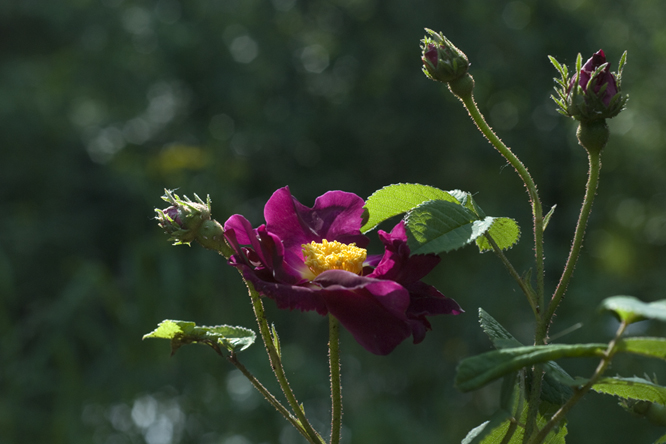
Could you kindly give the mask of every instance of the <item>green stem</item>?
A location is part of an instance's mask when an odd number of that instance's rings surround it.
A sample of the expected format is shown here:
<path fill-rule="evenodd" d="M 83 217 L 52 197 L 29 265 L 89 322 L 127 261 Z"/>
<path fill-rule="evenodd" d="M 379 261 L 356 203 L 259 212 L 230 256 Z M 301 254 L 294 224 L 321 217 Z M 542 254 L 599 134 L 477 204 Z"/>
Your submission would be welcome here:
<path fill-rule="evenodd" d="M 480 112 L 473 96 L 473 79 L 468 73 L 467 76 L 449 83 L 449 88 L 462 102 L 478 128 L 486 138 L 494 147 L 514 168 L 526 186 L 532 207 L 534 231 L 535 251 L 537 274 L 537 300 L 533 303 L 541 312 L 544 301 L 544 265 L 543 242 L 543 215 L 542 206 L 535 183 L 524 165 L 491 129 Z M 537 335 L 535 343 L 542 344 L 544 340 Z"/>
<path fill-rule="evenodd" d="M 535 301 L 535 296 L 532 289 L 528 286 L 515 269 L 509 260 L 490 235 L 487 233 L 484 235 L 497 255 L 505 266 L 510 274 L 518 284 L 523 292 L 526 296 L 529 303 L 537 320 L 539 320 L 539 316 Z"/>
<path fill-rule="evenodd" d="M 286 377 L 279 353 L 274 345 L 265 314 L 262 302 L 258 293 L 250 282 L 245 281 L 251 298 L 254 311 L 263 341 L 266 347 L 272 369 L 286 397 L 288 402 L 303 428 L 306 433 L 304 435 L 309 442 L 319 444 L 326 444 L 323 439 L 313 428 L 307 419 L 290 386 Z"/>
<path fill-rule="evenodd" d="M 542 325 L 544 338 L 546 336 L 551 320 L 565 293 L 573 272 L 582 247 L 585 231 L 589 218 L 599 181 L 599 176 L 601 165 L 601 159 L 600 150 L 588 150 L 589 169 L 588 180 L 586 186 L 586 190 L 582 206 L 569 255 L 562 275 L 553 295 L 544 320 L 545 321 Z"/>
<path fill-rule="evenodd" d="M 537 289 L 535 299 L 531 305 L 535 305 L 537 313 L 537 325 L 535 331 L 534 345 L 544 345 L 547 331 L 545 318 L 544 275 L 544 261 L 543 242 L 544 222 L 542 206 L 535 183 L 525 166 L 492 130 L 480 112 L 473 96 L 474 81 L 471 75 L 467 74 L 466 76 L 449 83 L 449 90 L 461 100 L 478 128 L 499 153 L 513 166 L 525 185 L 529 196 L 532 209 L 533 218 Z M 529 398 L 529 405 L 526 426 L 526 438 L 531 431 L 536 429 L 536 421 L 541 390 L 542 367 L 538 365 L 533 368 L 532 388 Z M 529 295 L 534 298 L 534 296 L 530 291 Z"/>
<path fill-rule="evenodd" d="M 528 402 L 528 408 L 525 426 L 525 431 L 523 439 L 523 443 L 527 443 L 529 439 L 537 429 L 538 408 L 541 402 L 541 390 L 543 374 L 543 367 L 540 363 L 533 367 L 532 374 L 532 382 Z"/>
<path fill-rule="evenodd" d="M 254 386 L 256 390 L 260 392 L 269 403 L 275 407 L 277 411 L 288 420 L 302 435 L 307 436 L 307 432 L 303 426 L 296 417 L 295 417 L 278 401 L 272 393 L 265 388 L 243 364 L 238 361 L 236 354 L 232 352 L 229 356 L 226 356 L 229 362 L 233 364 L 250 382 Z M 216 344 L 215 344 L 214 348 L 219 355 L 225 357 Z"/>
<path fill-rule="evenodd" d="M 595 372 L 588 382 L 582 387 L 575 390 L 573 395 L 553 416 L 539 432 L 527 443 L 532 444 L 539 444 L 543 442 L 552 429 L 558 425 L 566 416 L 571 409 L 595 384 L 607 369 L 614 355 L 617 351 L 617 344 L 621 337 L 624 333 L 628 324 L 624 320 L 620 325 L 615 336 L 609 345 Z"/>
<path fill-rule="evenodd" d="M 340 360 L 339 347 L 339 321 L 329 313 L 329 357 L 331 377 L 332 422 L 330 444 L 339 444 L 341 433 L 342 403 L 341 386 Z"/>

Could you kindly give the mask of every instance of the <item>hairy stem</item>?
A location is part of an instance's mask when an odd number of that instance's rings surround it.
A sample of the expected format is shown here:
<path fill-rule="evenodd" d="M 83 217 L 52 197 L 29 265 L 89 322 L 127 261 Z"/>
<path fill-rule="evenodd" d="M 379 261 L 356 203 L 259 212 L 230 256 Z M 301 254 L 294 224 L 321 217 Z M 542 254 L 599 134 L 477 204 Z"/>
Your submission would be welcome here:
<path fill-rule="evenodd" d="M 531 291 L 527 296 L 533 298 L 532 305 L 536 306 L 537 321 L 534 344 L 539 345 L 545 344 L 547 325 L 545 317 L 544 276 L 544 260 L 543 243 L 544 221 L 542 206 L 535 183 L 525 166 L 511 150 L 501 140 L 492 130 L 480 112 L 473 96 L 473 78 L 468 73 L 467 76 L 449 83 L 449 88 L 462 102 L 478 128 L 499 153 L 512 165 L 522 180 L 528 192 L 532 209 L 533 220 L 535 260 L 536 264 L 537 281 L 536 298 Z M 538 365 L 533 368 L 532 388 L 528 399 L 529 405 L 526 426 L 526 438 L 536 427 L 536 420 L 541 391 L 542 367 Z"/>
<path fill-rule="evenodd" d="M 338 444 L 340 440 L 341 434 L 342 403 L 341 386 L 340 360 L 339 347 L 339 321 L 329 313 L 329 354 L 331 389 L 332 411 L 332 420 L 330 444 Z"/>
<path fill-rule="evenodd" d="M 539 316 L 535 301 L 535 296 L 532 289 L 528 286 L 515 269 L 504 253 L 496 243 L 490 234 L 486 233 L 484 235 L 497 255 L 505 266 L 509 273 L 518 284 L 521 289 L 526 296 L 528 301 L 538 322 Z"/>
<path fill-rule="evenodd" d="M 523 443 L 527 443 L 530 438 L 535 432 L 537 429 L 538 408 L 541 400 L 541 390 L 543 374 L 543 366 L 540 364 L 536 364 L 532 370 L 532 382 L 528 400 L 528 408 L 525 426 L 525 431 L 523 439 Z"/>
<path fill-rule="evenodd" d="M 479 110 L 473 96 L 473 80 L 468 73 L 466 77 L 449 83 L 450 90 L 460 99 L 478 128 L 486 138 L 493 146 L 514 168 L 524 183 L 527 190 L 532 208 L 534 231 L 535 253 L 537 276 L 537 294 L 534 303 L 539 311 L 543 311 L 544 295 L 544 266 L 543 243 L 543 213 L 542 206 L 535 183 L 525 166 L 515 155 L 499 138 L 490 127 Z M 536 342 L 538 346 L 543 342 L 543 338 L 539 338 L 537 333 Z"/>
<path fill-rule="evenodd" d="M 620 325 L 615 336 L 609 344 L 595 372 L 587 383 L 583 386 L 575 390 L 573 395 L 553 416 L 545 425 L 528 443 L 531 444 L 539 444 L 543 442 L 552 429 L 558 425 L 566 416 L 571 409 L 595 384 L 607 369 L 613 357 L 617 350 L 617 344 L 629 324 L 624 320 Z"/>
<path fill-rule="evenodd" d="M 245 281 L 248 288 L 260 332 L 268 354 L 270 363 L 277 380 L 281 387 L 286 397 L 288 402 L 306 434 L 302 435 L 311 443 L 324 444 L 325 442 L 321 436 L 315 431 L 307 419 L 292 390 L 287 380 L 281 360 L 281 357 L 276 348 L 273 341 L 265 314 L 262 302 L 258 293 L 250 282 Z"/>
<path fill-rule="evenodd" d="M 589 171 L 585 194 L 581 210 L 575 231 L 574 237 L 566 264 L 563 273 L 552 297 L 542 326 L 544 338 L 546 336 L 551 320 L 565 293 L 570 280 L 573 274 L 574 269 L 582 247 L 585 231 L 589 218 L 599 181 L 599 176 L 601 165 L 601 158 L 600 151 L 592 150 L 588 150 Z"/>
<path fill-rule="evenodd" d="M 237 368 L 262 395 L 269 403 L 275 407 L 277 411 L 288 420 L 302 435 L 307 436 L 306 430 L 296 417 L 295 417 L 281 404 L 269 390 L 265 388 L 243 364 L 238 361 L 236 354 L 232 352 L 228 357 L 224 355 L 217 344 L 215 344 L 214 349 L 220 356 L 224 357 Z"/>

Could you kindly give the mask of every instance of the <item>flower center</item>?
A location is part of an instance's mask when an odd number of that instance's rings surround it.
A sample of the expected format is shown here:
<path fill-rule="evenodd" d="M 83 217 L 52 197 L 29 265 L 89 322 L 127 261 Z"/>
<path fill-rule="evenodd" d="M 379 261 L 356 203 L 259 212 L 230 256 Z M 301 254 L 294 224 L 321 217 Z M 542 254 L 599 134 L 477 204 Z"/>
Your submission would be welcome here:
<path fill-rule="evenodd" d="M 363 268 L 363 264 L 367 255 L 367 250 L 355 246 L 355 243 L 348 244 L 344 244 L 337 241 L 329 242 L 325 238 L 320 244 L 313 241 L 309 244 L 302 244 L 302 250 L 305 260 L 305 264 L 316 276 L 327 270 L 336 269 L 349 271 L 356 274 L 360 274 Z"/>

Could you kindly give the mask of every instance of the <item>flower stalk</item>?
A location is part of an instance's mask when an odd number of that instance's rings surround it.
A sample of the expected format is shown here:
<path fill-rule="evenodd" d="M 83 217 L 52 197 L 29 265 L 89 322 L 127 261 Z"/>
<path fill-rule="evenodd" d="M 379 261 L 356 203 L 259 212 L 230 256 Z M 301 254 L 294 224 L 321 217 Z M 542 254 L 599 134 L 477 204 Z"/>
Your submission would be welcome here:
<path fill-rule="evenodd" d="M 594 126 L 590 130 L 596 133 L 601 133 L 594 140 L 586 136 L 590 124 L 581 123 L 578 133 L 581 145 L 586 148 L 588 155 L 589 169 L 585 195 L 581 209 L 569 255 L 562 275 L 549 304 L 542 328 L 544 337 L 546 336 L 551 320 L 565 293 L 572 275 L 582 247 L 585 231 L 591 212 L 599 181 L 599 175 L 601 167 L 601 151 L 607 140 L 608 128 L 604 120 L 593 124 Z M 604 128 L 607 135 L 601 134 Z"/>
<path fill-rule="evenodd" d="M 299 420 L 290 413 L 275 397 L 272 393 L 271 394 L 238 359 L 236 353 L 232 352 L 228 357 L 224 355 L 217 343 L 213 343 L 213 347 L 217 354 L 224 357 L 240 371 L 256 389 L 270 404 L 274 406 L 279 413 L 283 416 L 303 435 L 307 437 L 307 432 Z"/>
<path fill-rule="evenodd" d="M 537 275 L 537 286 L 536 295 L 528 294 L 528 298 L 537 296 L 531 305 L 535 305 L 539 314 L 543 311 L 544 299 L 544 266 L 543 243 L 543 224 L 544 220 L 542 206 L 535 183 L 525 166 L 492 130 L 479 110 L 473 96 L 474 81 L 470 73 L 462 78 L 449 82 L 449 88 L 461 101 L 479 130 L 493 146 L 514 168 L 524 183 L 527 190 L 532 208 L 534 230 L 535 252 Z M 544 337 L 536 336 L 535 345 L 542 345 Z"/>
<path fill-rule="evenodd" d="M 271 366 L 278 382 L 301 427 L 296 427 L 311 444 L 324 444 L 325 442 L 321 436 L 317 433 L 307 419 L 303 410 L 296 398 L 287 380 L 282 363 L 280 354 L 274 345 L 260 296 L 251 283 L 244 279 L 248 288 L 252 303 L 254 312 L 257 320 L 261 335 L 266 348 Z"/>
<path fill-rule="evenodd" d="M 339 444 L 341 433 L 342 404 L 340 363 L 339 340 L 339 322 L 335 317 L 329 314 L 329 352 L 330 374 L 331 388 L 332 414 L 331 433 L 330 444 Z"/>
<path fill-rule="evenodd" d="M 605 372 L 618 349 L 618 343 L 630 323 L 623 319 L 618 328 L 615 336 L 610 342 L 607 349 L 604 354 L 593 375 L 585 385 L 579 388 L 575 389 L 573 396 L 562 406 L 544 426 L 527 444 L 539 444 L 543 442 L 552 429 L 558 425 L 563 420 L 574 405 L 592 388 Z"/>

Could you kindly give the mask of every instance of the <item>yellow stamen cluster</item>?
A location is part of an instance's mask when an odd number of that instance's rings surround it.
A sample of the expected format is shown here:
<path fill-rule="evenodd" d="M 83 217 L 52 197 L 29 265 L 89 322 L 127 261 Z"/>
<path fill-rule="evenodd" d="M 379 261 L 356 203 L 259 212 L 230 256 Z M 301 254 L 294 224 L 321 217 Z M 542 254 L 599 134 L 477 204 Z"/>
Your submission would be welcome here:
<path fill-rule="evenodd" d="M 337 241 L 329 242 L 325 239 L 320 243 L 312 242 L 309 244 L 302 244 L 302 250 L 305 261 L 305 265 L 316 275 L 328 270 L 336 269 L 349 271 L 356 274 L 360 274 L 363 268 L 363 263 L 367 256 L 367 250 L 355 246 L 355 243 L 348 244 L 344 244 Z"/>

